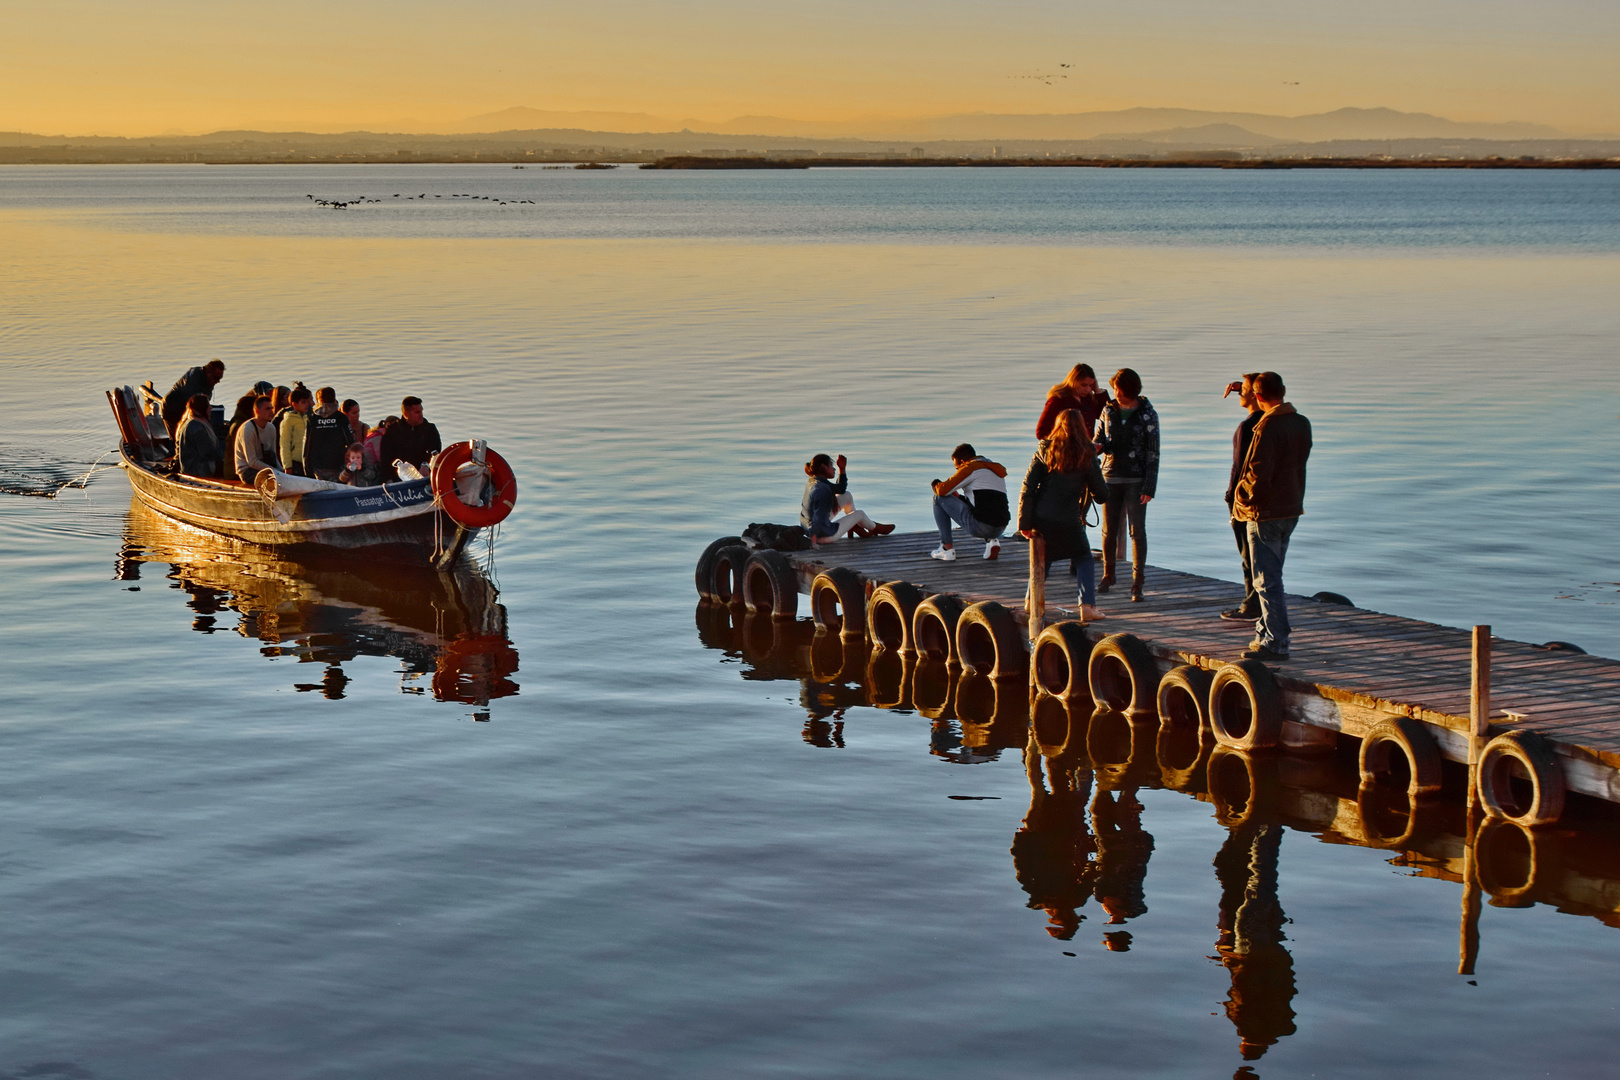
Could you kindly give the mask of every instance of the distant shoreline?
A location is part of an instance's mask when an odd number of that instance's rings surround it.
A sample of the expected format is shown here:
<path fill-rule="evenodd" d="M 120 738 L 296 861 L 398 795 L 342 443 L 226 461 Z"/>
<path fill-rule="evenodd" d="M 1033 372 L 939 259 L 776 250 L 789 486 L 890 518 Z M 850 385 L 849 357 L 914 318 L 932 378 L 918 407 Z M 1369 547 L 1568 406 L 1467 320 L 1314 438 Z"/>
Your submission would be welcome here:
<path fill-rule="evenodd" d="M 338 165 L 467 164 L 501 165 L 536 169 L 590 166 L 595 168 L 632 167 L 647 170 L 767 170 L 827 168 L 1106 168 L 1282 170 L 1305 169 L 1340 169 L 1605 170 L 1620 169 L 1620 158 L 1395 158 L 1391 157 L 1241 158 L 1232 155 L 1178 156 L 1147 158 L 1082 157 L 1044 158 L 897 157 L 890 158 L 819 156 L 810 158 L 722 157 L 675 155 L 650 160 L 633 154 L 616 160 L 591 157 L 537 159 L 525 156 L 498 157 L 489 155 L 423 155 L 404 158 L 394 155 L 361 156 L 355 155 L 280 157 L 202 158 L 197 155 L 157 155 L 119 160 L 89 160 L 77 155 L 54 156 L 47 154 L 30 155 L 26 160 L 0 160 L 5 165 Z"/>

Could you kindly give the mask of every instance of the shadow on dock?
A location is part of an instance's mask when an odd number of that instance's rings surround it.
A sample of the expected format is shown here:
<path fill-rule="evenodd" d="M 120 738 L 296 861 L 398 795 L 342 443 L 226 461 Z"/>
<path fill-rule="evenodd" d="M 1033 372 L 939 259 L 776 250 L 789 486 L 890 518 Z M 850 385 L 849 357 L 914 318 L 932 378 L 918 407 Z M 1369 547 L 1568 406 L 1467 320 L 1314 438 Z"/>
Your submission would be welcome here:
<path fill-rule="evenodd" d="M 1492 906 L 1518 908 L 1542 904 L 1620 927 L 1620 840 L 1613 831 L 1614 811 L 1593 801 L 1589 820 L 1566 820 L 1557 827 L 1529 828 L 1501 818 L 1480 821 L 1465 802 L 1466 772 L 1449 764 L 1438 793 L 1414 794 L 1400 771 L 1364 784 L 1355 738 L 1301 752 L 1239 750 L 1217 744 L 1194 710 L 1120 712 L 1079 693 L 1065 700 L 1031 689 L 1024 679 L 996 681 L 962 672 L 937 659 L 873 646 L 864 638 L 821 631 L 809 620 L 784 620 L 705 600 L 695 610 L 700 643 L 741 660 L 743 679 L 798 681 L 806 743 L 837 750 L 860 738 L 860 712 L 871 708 L 918 716 L 918 748 L 964 765 L 995 760 L 1004 751 L 1019 751 L 1031 790 L 1030 807 L 1010 844 L 1014 876 L 1052 939 L 1075 941 L 1092 905 L 1102 948 L 1127 952 L 1132 946 L 1131 921 L 1148 912 L 1147 872 L 1154 848 L 1140 793 L 1168 789 L 1205 803 L 1227 834 L 1210 860 L 1221 895 L 1214 916 L 1214 956 L 1232 979 L 1224 1006 L 1248 1061 L 1294 1031 L 1295 978 L 1277 886 L 1283 836 L 1303 833 L 1317 842 L 1384 850 L 1406 876 L 1442 879 L 1464 886 L 1461 971 L 1470 974 L 1479 941 L 1479 894 Z"/>
<path fill-rule="evenodd" d="M 262 642 L 261 655 L 319 667 L 293 682 L 294 689 L 334 700 L 344 698 L 350 678 L 343 665 L 360 657 L 392 657 L 400 660 L 400 692 L 473 706 L 475 719 L 487 720 L 490 701 L 517 693 L 518 656 L 506 633 L 506 611 L 492 582 L 471 567 L 445 572 L 396 565 L 376 566 L 351 554 L 286 554 L 192 529 L 133 501 L 114 575 L 119 580 L 138 583 L 147 567 L 165 563 L 168 586 L 186 593 L 194 631 L 205 634 L 231 632 Z"/>

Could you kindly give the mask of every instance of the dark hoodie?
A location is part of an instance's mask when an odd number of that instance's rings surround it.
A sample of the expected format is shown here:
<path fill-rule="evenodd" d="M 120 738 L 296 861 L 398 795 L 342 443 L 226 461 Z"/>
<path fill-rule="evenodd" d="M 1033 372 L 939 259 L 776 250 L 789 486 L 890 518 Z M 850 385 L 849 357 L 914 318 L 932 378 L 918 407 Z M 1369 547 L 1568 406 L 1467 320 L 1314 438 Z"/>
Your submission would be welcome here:
<path fill-rule="evenodd" d="M 303 457 L 305 467 L 311 475 L 324 479 L 335 480 L 344 467 L 346 449 L 354 441 L 348 420 L 336 403 L 324 403 L 308 415 Z"/>

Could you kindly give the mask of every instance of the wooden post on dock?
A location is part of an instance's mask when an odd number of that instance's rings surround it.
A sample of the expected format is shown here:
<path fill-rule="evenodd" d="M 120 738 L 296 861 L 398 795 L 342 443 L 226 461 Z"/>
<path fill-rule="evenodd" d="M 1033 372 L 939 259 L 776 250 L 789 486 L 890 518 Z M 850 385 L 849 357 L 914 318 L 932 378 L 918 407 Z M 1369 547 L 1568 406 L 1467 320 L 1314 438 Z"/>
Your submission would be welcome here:
<path fill-rule="evenodd" d="M 1028 590 L 1026 598 L 1026 609 L 1029 639 L 1032 644 L 1044 628 L 1045 560 L 1045 538 L 1037 533 L 1029 540 L 1029 561 Z"/>
<path fill-rule="evenodd" d="M 1479 821 L 1478 766 L 1489 728 L 1491 667 L 1491 628 L 1487 625 L 1475 625 L 1472 635 L 1468 788 L 1460 949 L 1459 974 L 1473 975 L 1479 947 L 1479 921 L 1481 909 L 1481 890 L 1477 877 L 1475 847 Z"/>

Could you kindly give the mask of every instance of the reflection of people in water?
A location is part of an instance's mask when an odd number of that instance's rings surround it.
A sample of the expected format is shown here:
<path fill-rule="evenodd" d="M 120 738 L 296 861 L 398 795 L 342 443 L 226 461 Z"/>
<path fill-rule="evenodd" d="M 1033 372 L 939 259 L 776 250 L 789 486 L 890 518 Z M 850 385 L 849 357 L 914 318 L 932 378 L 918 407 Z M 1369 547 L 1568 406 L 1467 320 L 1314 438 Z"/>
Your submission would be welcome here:
<path fill-rule="evenodd" d="M 1141 827 L 1142 806 L 1133 787 L 1114 792 L 1099 791 L 1092 805 L 1092 823 L 1096 836 L 1099 869 L 1094 894 L 1110 916 L 1109 925 L 1117 925 L 1146 913 L 1145 878 L 1154 843 L 1153 837 Z"/>
<path fill-rule="evenodd" d="M 1072 940 L 1084 916 L 1078 913 L 1090 897 L 1097 868 L 1092 859 L 1098 848 L 1087 824 L 1086 801 L 1092 786 L 1092 770 L 1049 761 L 1050 792 L 1041 777 L 1043 757 L 1033 752 L 1028 755 L 1032 794 L 1031 807 L 1011 846 L 1015 875 L 1029 897 L 1028 908 L 1044 910 L 1048 917 L 1047 934 L 1062 941 Z"/>
<path fill-rule="evenodd" d="M 1296 1031 L 1291 1003 L 1296 991 L 1290 954 L 1283 945 L 1285 918 L 1277 894 L 1281 825 L 1239 826 L 1231 832 L 1213 861 L 1221 888 L 1217 948 L 1220 960 L 1231 974 L 1232 984 L 1225 1008 L 1240 1037 L 1243 1059 L 1258 1060 L 1270 1045 Z"/>

